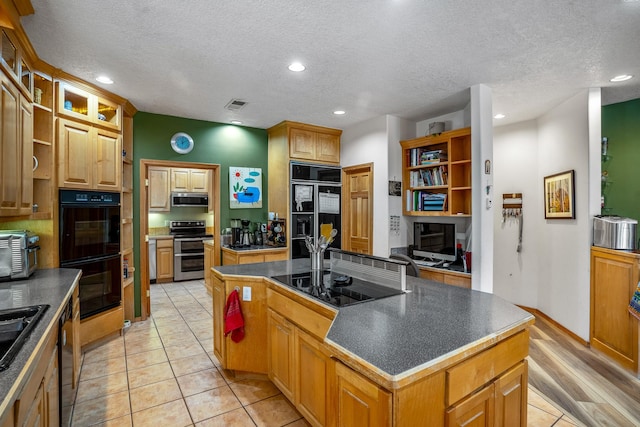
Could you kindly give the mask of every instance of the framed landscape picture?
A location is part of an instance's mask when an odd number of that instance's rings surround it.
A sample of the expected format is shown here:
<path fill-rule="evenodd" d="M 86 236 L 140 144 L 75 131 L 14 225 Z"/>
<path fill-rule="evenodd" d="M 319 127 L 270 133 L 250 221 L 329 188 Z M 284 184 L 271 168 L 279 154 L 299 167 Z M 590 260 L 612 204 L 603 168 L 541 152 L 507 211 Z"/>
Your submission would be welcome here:
<path fill-rule="evenodd" d="M 548 176 L 544 178 L 544 199 L 545 219 L 575 219 L 575 193 L 574 184 L 575 186 L 574 170 L 568 171 Z"/>

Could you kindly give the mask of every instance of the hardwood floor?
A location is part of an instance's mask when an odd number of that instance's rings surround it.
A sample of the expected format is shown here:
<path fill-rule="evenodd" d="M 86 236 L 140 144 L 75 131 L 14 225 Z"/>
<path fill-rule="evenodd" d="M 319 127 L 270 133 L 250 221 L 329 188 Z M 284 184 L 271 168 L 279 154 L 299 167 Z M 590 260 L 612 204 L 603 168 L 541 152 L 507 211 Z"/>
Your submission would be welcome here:
<path fill-rule="evenodd" d="M 619 367 L 603 355 L 571 339 L 568 335 L 538 316 L 535 324 L 531 329 L 529 365 L 529 384 L 551 400 L 573 419 L 587 426 L 640 426 L 640 380 L 630 372 Z"/>

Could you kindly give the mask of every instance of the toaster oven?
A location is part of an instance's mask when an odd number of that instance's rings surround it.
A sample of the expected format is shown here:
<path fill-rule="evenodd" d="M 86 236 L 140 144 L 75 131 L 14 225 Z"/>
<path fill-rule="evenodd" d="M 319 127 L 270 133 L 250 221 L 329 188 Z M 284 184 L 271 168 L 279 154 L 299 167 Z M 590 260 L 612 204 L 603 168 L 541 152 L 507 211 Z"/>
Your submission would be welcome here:
<path fill-rule="evenodd" d="M 627 250 L 632 250 L 636 249 L 637 228 L 637 220 L 633 219 L 616 216 L 599 215 L 594 217 L 593 228 L 593 245 L 610 249 Z"/>
<path fill-rule="evenodd" d="M 36 270 L 38 261 L 37 256 L 39 248 L 39 236 L 34 233 L 27 230 L 0 230 L 0 280 L 10 280 L 27 278 Z"/>

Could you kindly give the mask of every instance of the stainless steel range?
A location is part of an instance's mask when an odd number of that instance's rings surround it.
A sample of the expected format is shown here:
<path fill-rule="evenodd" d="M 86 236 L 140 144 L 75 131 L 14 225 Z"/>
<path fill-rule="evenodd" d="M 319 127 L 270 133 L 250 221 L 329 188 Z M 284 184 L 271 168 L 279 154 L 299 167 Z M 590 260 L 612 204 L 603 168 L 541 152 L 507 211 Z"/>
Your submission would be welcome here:
<path fill-rule="evenodd" d="M 205 221 L 198 220 L 194 221 L 170 221 L 170 233 L 174 238 L 174 281 L 204 279 L 204 246 L 203 241 L 214 237 L 210 234 L 207 234 Z"/>

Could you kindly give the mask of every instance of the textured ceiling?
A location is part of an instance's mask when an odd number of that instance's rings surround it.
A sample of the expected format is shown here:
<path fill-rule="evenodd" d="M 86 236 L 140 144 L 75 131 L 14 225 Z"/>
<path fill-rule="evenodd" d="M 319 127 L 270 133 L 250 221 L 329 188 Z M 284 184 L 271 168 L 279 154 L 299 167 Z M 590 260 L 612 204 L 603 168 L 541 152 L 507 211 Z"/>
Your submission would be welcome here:
<path fill-rule="evenodd" d="M 192 0 L 185 2 L 163 0 L 113 1 L 97 0 L 31 0 L 36 14 L 24 17 L 22 23 L 39 56 L 52 65 L 90 82 L 99 74 L 108 74 L 116 83 L 104 88 L 128 99 L 140 111 L 221 122 L 239 119 L 247 126 L 266 128 L 286 119 L 345 129 L 356 123 L 386 114 L 418 121 L 463 108 L 469 102 L 468 87 L 481 83 L 493 88 L 494 111 L 508 115 L 500 124 L 532 119 L 587 87 L 603 87 L 603 105 L 640 97 L 640 3 L 617 0 L 533 0 L 527 1 L 479 0 L 328 0 L 232 1 Z M 224 106 L 233 98 L 244 100 L 248 104 L 238 112 L 227 111 Z M 615 85 L 608 79 L 621 73 L 636 75 L 633 80 Z M 296 59 L 308 67 L 303 73 L 291 73 L 286 66 Z M 343 117 L 331 114 L 337 108 L 348 112 Z"/>

